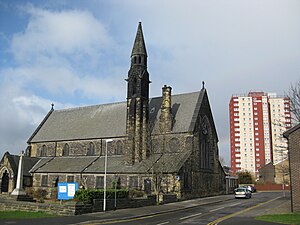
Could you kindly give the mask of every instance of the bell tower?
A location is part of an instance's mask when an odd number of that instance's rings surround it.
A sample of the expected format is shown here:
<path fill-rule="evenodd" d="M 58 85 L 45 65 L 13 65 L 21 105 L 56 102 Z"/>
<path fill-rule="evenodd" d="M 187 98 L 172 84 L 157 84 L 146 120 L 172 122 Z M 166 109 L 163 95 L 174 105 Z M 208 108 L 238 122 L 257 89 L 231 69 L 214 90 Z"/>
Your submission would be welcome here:
<path fill-rule="evenodd" d="M 127 85 L 127 109 L 126 132 L 127 136 L 126 147 L 126 164 L 130 166 L 134 164 L 134 162 L 138 162 L 148 157 L 149 153 L 149 130 L 148 126 L 149 114 L 149 74 L 147 70 L 147 54 L 143 35 L 141 22 L 139 22 L 138 28 L 131 55 L 131 64 L 130 68 L 128 72 Z"/>

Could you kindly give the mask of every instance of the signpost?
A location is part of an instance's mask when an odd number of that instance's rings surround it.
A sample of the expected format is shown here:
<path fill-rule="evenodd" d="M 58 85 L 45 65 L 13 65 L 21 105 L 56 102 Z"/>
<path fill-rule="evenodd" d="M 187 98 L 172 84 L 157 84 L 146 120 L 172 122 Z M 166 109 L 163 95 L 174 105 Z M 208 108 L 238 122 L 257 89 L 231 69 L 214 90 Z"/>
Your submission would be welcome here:
<path fill-rule="evenodd" d="M 69 183 L 63 182 L 59 182 L 58 185 L 58 200 L 66 200 L 73 199 L 76 191 L 78 190 L 78 184 L 77 182 Z"/>

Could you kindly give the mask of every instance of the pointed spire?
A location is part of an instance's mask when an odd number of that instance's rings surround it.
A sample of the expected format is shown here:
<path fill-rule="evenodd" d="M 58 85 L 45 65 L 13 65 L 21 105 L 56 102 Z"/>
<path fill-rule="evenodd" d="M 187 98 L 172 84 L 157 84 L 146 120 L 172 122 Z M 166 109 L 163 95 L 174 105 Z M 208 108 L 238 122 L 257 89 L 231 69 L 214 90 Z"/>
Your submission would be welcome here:
<path fill-rule="evenodd" d="M 131 56 L 136 55 L 145 55 L 147 58 L 147 55 L 145 43 L 143 35 L 142 26 L 140 21 L 139 23 L 135 40 L 134 45 L 133 47 Z"/>

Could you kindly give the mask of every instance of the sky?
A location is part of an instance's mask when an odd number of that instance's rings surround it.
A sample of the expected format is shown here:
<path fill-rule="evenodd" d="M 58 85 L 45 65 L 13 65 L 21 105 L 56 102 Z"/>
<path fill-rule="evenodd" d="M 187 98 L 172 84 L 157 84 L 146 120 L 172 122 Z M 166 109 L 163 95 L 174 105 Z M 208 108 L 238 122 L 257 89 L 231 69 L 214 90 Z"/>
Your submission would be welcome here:
<path fill-rule="evenodd" d="M 226 164 L 230 164 L 229 109 L 229 100 L 233 94 L 246 94 L 251 91 L 275 92 L 280 95 L 287 94 L 291 84 L 300 81 L 300 0 L 294 0 L 181 0 L 126 0 L 122 1 L 114 0 L 107 1 L 101 0 L 0 0 L 0 157 L 7 151 L 17 155 L 28 146 L 26 142 L 50 109 L 53 102 L 55 110 L 74 107 L 125 101 L 127 85 L 125 81 L 130 64 L 130 56 L 138 24 L 141 20 L 148 56 L 148 69 L 151 81 L 150 90 L 150 97 L 160 96 L 163 85 L 171 85 L 173 94 L 199 91 L 202 87 L 202 81 L 205 81 L 219 139 L 219 151 Z"/>

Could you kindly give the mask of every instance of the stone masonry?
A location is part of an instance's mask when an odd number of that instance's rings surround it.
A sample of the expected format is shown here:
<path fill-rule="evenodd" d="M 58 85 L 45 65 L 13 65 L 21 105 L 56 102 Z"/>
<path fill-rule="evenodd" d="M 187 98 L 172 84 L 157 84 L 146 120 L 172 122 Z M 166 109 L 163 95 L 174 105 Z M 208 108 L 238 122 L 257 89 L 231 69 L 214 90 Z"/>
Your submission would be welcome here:
<path fill-rule="evenodd" d="M 300 171 L 300 124 L 297 125 L 286 132 L 284 134 L 285 137 L 288 138 L 289 151 L 290 171 L 291 183 L 292 205 L 292 212 L 296 212 L 299 213 L 300 211 L 300 175 L 299 177 Z"/>

